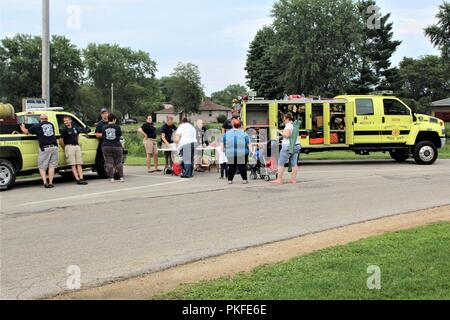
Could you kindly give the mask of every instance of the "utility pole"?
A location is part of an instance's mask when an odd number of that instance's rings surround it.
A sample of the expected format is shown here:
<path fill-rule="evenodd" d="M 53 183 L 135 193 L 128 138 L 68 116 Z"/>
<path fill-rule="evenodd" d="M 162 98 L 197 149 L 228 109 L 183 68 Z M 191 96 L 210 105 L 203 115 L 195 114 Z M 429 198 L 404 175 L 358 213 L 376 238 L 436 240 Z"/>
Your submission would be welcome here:
<path fill-rule="evenodd" d="M 50 9 L 49 0 L 42 0 L 42 98 L 46 100 L 49 108 L 50 106 L 50 13 Z"/>
<path fill-rule="evenodd" d="M 111 113 L 114 113 L 114 83 L 112 83 L 111 88 Z"/>

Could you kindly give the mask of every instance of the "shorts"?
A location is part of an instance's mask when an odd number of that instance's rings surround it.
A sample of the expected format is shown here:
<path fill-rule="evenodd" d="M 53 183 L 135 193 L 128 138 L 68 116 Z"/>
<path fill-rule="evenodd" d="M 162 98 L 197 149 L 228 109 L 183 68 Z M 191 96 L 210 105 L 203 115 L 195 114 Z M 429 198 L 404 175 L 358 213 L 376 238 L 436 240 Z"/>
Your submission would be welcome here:
<path fill-rule="evenodd" d="M 65 150 L 66 164 L 71 166 L 78 165 L 83 165 L 83 161 L 81 147 L 78 145 L 65 145 Z"/>
<path fill-rule="evenodd" d="M 148 140 L 144 140 L 144 146 L 147 154 L 153 155 L 158 153 L 157 148 L 157 141 L 153 139 L 146 139 Z"/>
<path fill-rule="evenodd" d="M 280 156 L 278 166 L 283 167 L 287 164 L 289 163 L 292 167 L 297 167 L 298 165 L 299 154 L 301 150 L 301 146 L 297 144 L 292 155 L 289 151 L 289 146 L 283 146 L 280 152 Z"/>
<path fill-rule="evenodd" d="M 38 159 L 38 165 L 39 169 L 44 170 L 46 170 L 50 168 L 57 168 L 58 166 L 58 147 L 54 146 L 55 147 L 48 147 L 44 149 L 44 151 L 40 150 L 39 152 Z"/>

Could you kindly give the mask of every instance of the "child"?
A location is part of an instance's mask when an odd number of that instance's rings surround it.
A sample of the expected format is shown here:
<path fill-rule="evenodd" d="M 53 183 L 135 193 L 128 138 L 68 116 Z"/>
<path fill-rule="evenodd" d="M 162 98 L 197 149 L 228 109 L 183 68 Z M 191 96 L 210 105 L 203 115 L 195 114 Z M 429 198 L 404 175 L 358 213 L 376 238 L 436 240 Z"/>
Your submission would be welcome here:
<path fill-rule="evenodd" d="M 220 146 L 216 148 L 217 159 L 218 158 L 220 166 L 220 179 L 228 178 L 228 160 L 226 156 L 225 152 L 223 152 L 221 147 Z"/>

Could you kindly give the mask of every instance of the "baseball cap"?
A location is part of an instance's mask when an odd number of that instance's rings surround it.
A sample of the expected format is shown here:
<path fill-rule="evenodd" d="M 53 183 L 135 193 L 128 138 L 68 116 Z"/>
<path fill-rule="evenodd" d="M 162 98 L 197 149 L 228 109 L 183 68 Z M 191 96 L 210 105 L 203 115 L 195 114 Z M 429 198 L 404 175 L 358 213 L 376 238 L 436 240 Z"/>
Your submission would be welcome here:
<path fill-rule="evenodd" d="M 103 107 L 102 109 L 101 107 L 100 113 L 103 113 L 108 112 L 108 109 Z"/>

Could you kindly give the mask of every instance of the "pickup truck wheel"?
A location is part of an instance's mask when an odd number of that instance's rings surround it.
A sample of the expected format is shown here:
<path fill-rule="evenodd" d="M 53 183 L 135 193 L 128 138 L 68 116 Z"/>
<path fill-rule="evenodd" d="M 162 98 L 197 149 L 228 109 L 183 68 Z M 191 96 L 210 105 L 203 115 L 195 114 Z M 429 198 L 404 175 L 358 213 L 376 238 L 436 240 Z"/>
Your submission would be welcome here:
<path fill-rule="evenodd" d="M 424 141 L 417 144 L 414 149 L 413 155 L 415 160 L 418 164 L 425 165 L 430 165 L 434 163 L 437 159 L 438 157 L 438 150 L 436 146 L 432 142 L 428 141 Z"/>
<path fill-rule="evenodd" d="M 404 162 L 410 158 L 409 153 L 406 151 L 401 150 L 397 150 L 395 151 L 391 151 L 390 154 L 391 158 L 398 162 Z"/>
<path fill-rule="evenodd" d="M 3 190 L 7 190 L 11 188 L 15 183 L 16 178 L 16 174 L 15 169 L 11 162 L 8 162 L 10 161 L 4 159 L 0 159 L 0 191 Z"/>

